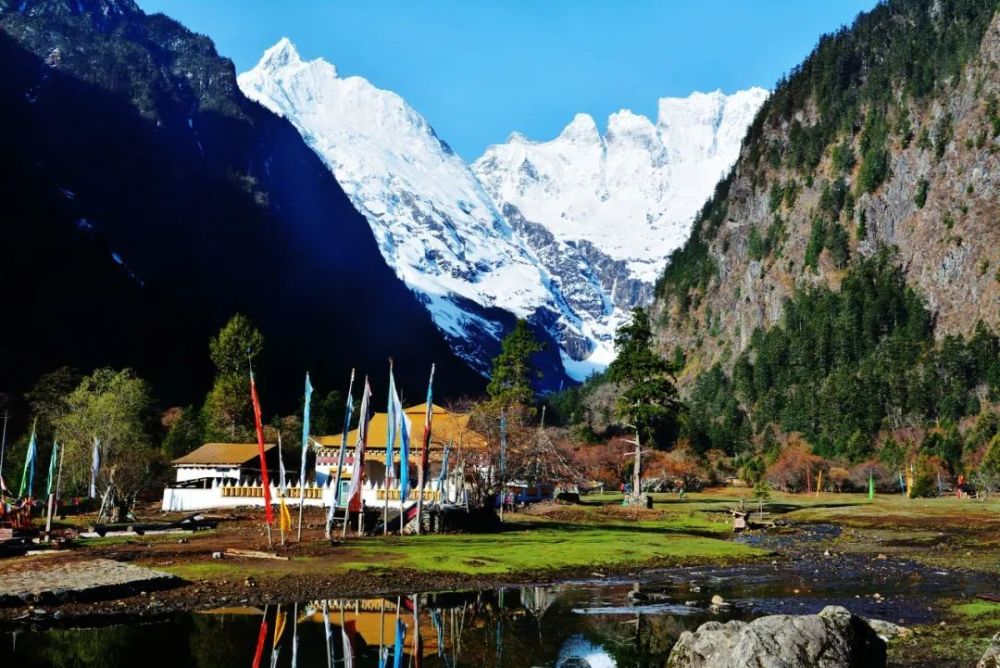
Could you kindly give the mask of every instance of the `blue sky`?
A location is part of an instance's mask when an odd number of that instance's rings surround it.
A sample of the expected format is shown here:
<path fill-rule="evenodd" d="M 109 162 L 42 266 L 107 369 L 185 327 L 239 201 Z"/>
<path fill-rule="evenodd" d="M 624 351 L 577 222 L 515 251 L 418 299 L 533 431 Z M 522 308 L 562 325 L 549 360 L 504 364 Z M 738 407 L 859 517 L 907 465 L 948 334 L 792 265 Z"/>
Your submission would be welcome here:
<path fill-rule="evenodd" d="M 358 74 L 405 97 L 466 160 L 475 159 L 487 145 L 503 141 L 515 129 L 534 139 L 552 139 L 577 111 L 591 113 L 603 129 L 608 114 L 625 107 L 653 118 L 659 96 L 683 96 L 697 89 L 729 92 L 755 85 L 771 88 L 776 80 L 809 53 L 822 33 L 833 31 L 873 5 L 875 0 L 833 0 L 828 2 L 721 0 L 533 0 L 353 0 L 137 0 L 144 11 L 165 13 L 214 40 L 220 53 L 235 60 L 238 72 L 254 66 L 263 50 L 283 36 L 291 38 L 305 58 L 323 57 L 336 65 L 342 76 Z"/>

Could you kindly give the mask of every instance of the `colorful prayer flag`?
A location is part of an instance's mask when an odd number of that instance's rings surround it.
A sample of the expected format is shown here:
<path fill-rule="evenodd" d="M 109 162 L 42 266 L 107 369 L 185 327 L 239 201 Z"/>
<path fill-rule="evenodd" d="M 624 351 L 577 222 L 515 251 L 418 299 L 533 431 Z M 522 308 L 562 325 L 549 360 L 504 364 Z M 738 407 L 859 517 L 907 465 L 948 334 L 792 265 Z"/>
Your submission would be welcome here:
<path fill-rule="evenodd" d="M 345 463 L 347 439 L 353 411 L 353 385 L 355 377 L 355 370 L 352 368 L 345 409 L 345 413 L 341 444 L 339 449 L 335 481 L 334 503 L 331 505 L 328 516 L 328 521 L 332 522 L 335 510 L 340 505 L 341 497 L 341 487 L 343 470 Z"/>
<path fill-rule="evenodd" d="M 342 627 L 342 645 L 344 657 L 343 664 L 345 668 L 353 668 L 354 664 L 355 654 L 353 643 L 353 637 L 356 633 L 356 623 L 352 620 L 344 623 Z"/>
<path fill-rule="evenodd" d="M 395 384 L 392 363 L 390 363 L 387 417 L 387 426 L 385 462 L 385 474 L 387 487 L 390 480 L 395 480 L 394 463 L 394 450 L 397 433 L 397 426 L 400 420 L 401 407 Z"/>
<path fill-rule="evenodd" d="M 410 420 L 405 414 L 401 414 L 400 445 L 400 456 L 401 462 L 399 479 L 400 497 L 401 501 L 405 501 L 408 495 L 410 483 L 409 476 L 409 466 L 410 438 L 412 426 Z"/>
<path fill-rule="evenodd" d="M 406 627 L 405 623 L 397 618 L 396 622 L 395 637 L 393 655 L 393 668 L 402 668 L 403 650 L 405 645 Z"/>
<path fill-rule="evenodd" d="M 258 636 L 253 662 L 252 664 L 253 668 L 260 668 L 261 662 L 263 655 L 268 630 L 268 626 L 266 618 L 266 608 L 263 616 Z"/>
<path fill-rule="evenodd" d="M 58 443 L 54 442 L 50 458 L 50 465 L 49 463 L 46 491 L 46 497 L 52 494 L 54 481 L 55 481 L 59 447 Z"/>
<path fill-rule="evenodd" d="M 868 496 L 869 500 L 873 500 L 875 495 L 875 489 L 873 476 L 871 472 L 869 472 L 868 491 Z"/>
<path fill-rule="evenodd" d="M 426 478 L 428 471 L 429 451 L 432 433 L 433 399 L 433 392 L 432 392 L 435 369 L 435 365 L 432 364 L 428 386 L 426 400 L 426 408 L 422 449 L 419 474 L 420 483 L 422 488 L 423 482 Z"/>
<path fill-rule="evenodd" d="M 261 414 L 261 409 L 253 373 L 251 370 L 250 377 L 250 383 L 251 393 L 255 422 L 255 426 L 258 443 L 260 465 L 261 467 L 261 478 L 263 489 L 266 521 L 268 525 L 273 524 L 273 511 L 271 505 L 271 501 L 270 484 L 266 459 L 264 437 Z"/>
<path fill-rule="evenodd" d="M 352 472 L 351 484 L 348 493 L 348 503 L 351 510 L 358 511 L 362 510 L 361 488 L 364 471 L 364 458 L 367 441 L 370 418 L 370 411 L 371 389 L 366 376 L 359 414 L 359 427 Z"/>
<path fill-rule="evenodd" d="M 18 497 L 32 497 L 35 472 L 35 462 L 37 455 L 37 441 L 35 427 L 33 426 L 25 461 Z"/>

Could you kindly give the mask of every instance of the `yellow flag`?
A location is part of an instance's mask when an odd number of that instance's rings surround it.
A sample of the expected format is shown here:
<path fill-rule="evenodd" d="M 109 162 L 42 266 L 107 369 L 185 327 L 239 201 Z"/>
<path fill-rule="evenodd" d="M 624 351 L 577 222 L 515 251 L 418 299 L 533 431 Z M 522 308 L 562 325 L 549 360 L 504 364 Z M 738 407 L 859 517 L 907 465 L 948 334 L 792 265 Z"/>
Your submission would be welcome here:
<path fill-rule="evenodd" d="M 281 531 L 286 532 L 290 530 L 292 523 L 291 516 L 283 496 L 279 496 L 280 512 L 280 527 Z"/>
<path fill-rule="evenodd" d="M 286 625 L 287 612 L 282 611 L 279 604 L 275 619 L 273 646 L 277 647 L 279 643 Z"/>
<path fill-rule="evenodd" d="M 822 488 L 822 479 L 823 473 L 822 469 L 818 471 L 816 490 L 815 496 L 818 497 Z"/>

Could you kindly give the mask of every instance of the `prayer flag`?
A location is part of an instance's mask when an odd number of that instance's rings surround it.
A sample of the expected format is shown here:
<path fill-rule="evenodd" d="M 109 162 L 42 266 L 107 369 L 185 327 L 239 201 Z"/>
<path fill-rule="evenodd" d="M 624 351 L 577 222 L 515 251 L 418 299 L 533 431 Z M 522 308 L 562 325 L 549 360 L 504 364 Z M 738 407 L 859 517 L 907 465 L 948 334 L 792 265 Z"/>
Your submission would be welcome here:
<path fill-rule="evenodd" d="M 54 481 L 56 476 L 56 469 L 58 457 L 59 447 L 58 443 L 53 442 L 53 444 L 48 471 L 46 497 L 52 494 Z"/>
<path fill-rule="evenodd" d="M 308 370 L 305 377 L 305 389 L 303 419 L 300 473 L 299 483 L 300 487 L 300 499 L 304 499 L 304 494 L 306 475 L 307 456 L 310 428 L 311 406 L 311 396 L 313 391 Z"/>
<path fill-rule="evenodd" d="M 276 612 L 275 625 L 272 643 L 271 661 L 270 664 L 272 668 L 276 668 L 280 649 L 279 644 L 285 628 L 287 620 L 287 612 L 282 611 L 280 603 Z"/>
<path fill-rule="evenodd" d="M 95 436 L 93 445 L 91 463 L 91 478 L 89 492 L 89 499 L 96 499 L 96 483 L 100 465 L 100 439 Z"/>
<path fill-rule="evenodd" d="M 426 407 L 423 440 L 420 463 L 419 477 L 421 488 L 428 472 L 429 451 L 432 433 L 433 399 L 433 392 L 432 392 L 435 367 L 432 363 L 426 398 Z"/>
<path fill-rule="evenodd" d="M 266 608 L 260 627 L 252 667 L 254 668 L 259 668 L 260 667 L 266 641 L 268 626 L 266 619 Z"/>
<path fill-rule="evenodd" d="M 400 445 L 400 458 L 401 460 L 399 482 L 400 488 L 400 500 L 404 502 L 407 498 L 410 484 L 409 477 L 409 459 L 410 445 L 411 423 L 409 419 L 405 414 L 401 414 Z"/>
<path fill-rule="evenodd" d="M 348 503 L 351 510 L 361 511 L 362 507 L 361 489 L 364 470 L 364 457 L 367 441 L 370 413 L 371 389 L 366 376 L 359 414 L 359 427 L 352 472 L 351 484 L 348 493 Z"/>
<path fill-rule="evenodd" d="M 328 520 L 332 522 L 335 509 L 340 506 L 341 496 L 341 486 L 343 469 L 345 465 L 347 439 L 353 411 L 353 386 L 355 375 L 354 369 L 352 369 L 345 409 L 344 423 L 342 433 L 342 438 L 339 450 L 335 480 L 334 502 L 330 508 Z"/>
<path fill-rule="evenodd" d="M 346 621 L 342 627 L 342 645 L 344 658 L 343 661 L 345 668 L 353 668 L 355 659 L 353 643 L 352 639 L 356 632 L 354 621 Z"/>
<path fill-rule="evenodd" d="M 280 511 L 279 526 L 280 530 L 286 533 L 290 531 L 292 521 L 290 513 L 283 494 L 279 494 L 279 513 Z"/>
<path fill-rule="evenodd" d="M 25 461 L 18 497 L 32 497 L 35 472 L 35 462 L 37 455 L 37 441 L 35 427 L 33 426 Z"/>
<path fill-rule="evenodd" d="M 403 649 L 405 645 L 406 627 L 405 623 L 401 620 L 397 619 L 396 623 L 394 649 L 393 652 L 393 668 L 402 668 Z"/>
<path fill-rule="evenodd" d="M 387 488 L 389 481 L 395 479 L 394 464 L 394 450 L 397 433 L 397 426 L 401 418 L 401 406 L 395 385 L 392 364 L 390 360 L 390 368 L 388 398 L 386 436 L 385 471 L 386 484 Z M 401 470 L 403 465 L 401 461 Z"/>
<path fill-rule="evenodd" d="M 868 488 L 868 496 L 869 500 L 873 500 L 875 493 L 875 489 L 873 477 L 872 473 L 870 471 L 869 475 Z"/>
<path fill-rule="evenodd" d="M 253 407 L 258 445 L 265 510 L 266 522 L 273 525 L 273 512 L 271 504 L 270 484 L 266 459 L 264 437 L 261 415 L 261 409 L 253 373 L 251 370 L 250 377 L 251 396 Z"/>

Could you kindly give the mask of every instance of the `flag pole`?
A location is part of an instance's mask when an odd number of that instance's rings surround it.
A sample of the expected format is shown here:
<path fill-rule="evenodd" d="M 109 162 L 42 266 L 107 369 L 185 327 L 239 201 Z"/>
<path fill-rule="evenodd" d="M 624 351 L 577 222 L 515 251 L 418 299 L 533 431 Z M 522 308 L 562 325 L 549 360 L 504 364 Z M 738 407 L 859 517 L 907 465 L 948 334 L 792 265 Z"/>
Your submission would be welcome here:
<path fill-rule="evenodd" d="M 270 485 L 266 460 L 264 439 L 260 404 L 256 389 L 255 381 L 252 368 L 252 359 L 248 348 L 247 352 L 250 377 L 251 393 L 255 422 L 255 428 L 258 441 L 258 446 L 261 469 L 261 477 L 263 497 L 264 498 L 266 530 L 269 549 L 273 549 L 273 543 L 271 531 L 271 525 L 273 518 L 270 496 Z"/>
<path fill-rule="evenodd" d="M 310 381 L 309 373 L 307 370 L 305 380 L 305 395 L 303 417 L 302 446 L 299 486 L 300 487 L 298 524 L 297 535 L 297 541 L 301 543 L 303 516 L 307 455 L 308 442 L 310 427 L 310 416 L 311 412 L 310 405 L 313 388 Z"/>
<path fill-rule="evenodd" d="M 285 546 L 285 533 L 284 529 L 285 519 L 284 487 L 285 481 L 282 448 L 281 432 L 279 430 L 278 435 L 278 455 L 280 467 L 280 479 L 278 487 L 279 501 L 280 507 L 279 511 L 280 515 L 279 522 L 279 533 L 281 546 Z"/>
<path fill-rule="evenodd" d="M 0 438 L 0 479 L 2 479 L 6 443 L 7 425 L 9 417 L 9 412 L 5 409 L 3 417 L 3 423 L 2 438 Z"/>
<path fill-rule="evenodd" d="M 432 363 L 427 393 L 424 432 L 418 476 L 417 527 L 415 532 L 419 535 L 422 531 L 422 519 L 426 470 L 428 466 L 432 424 L 433 408 L 432 388 L 435 369 L 435 364 Z"/>
<path fill-rule="evenodd" d="M 389 356 L 389 387 L 388 400 L 387 423 L 386 451 L 384 485 L 383 524 L 383 535 L 388 535 L 388 507 L 389 483 L 394 477 L 394 469 L 393 452 L 395 437 L 395 388 L 393 373 L 393 358 Z"/>
<path fill-rule="evenodd" d="M 346 443 L 353 407 L 353 399 L 352 395 L 355 371 L 352 367 L 347 397 L 341 443 L 338 454 L 333 503 L 329 512 L 326 527 L 326 539 L 332 539 L 332 524 L 340 504 L 342 477 L 346 447 Z M 347 519 L 347 514 L 345 509 L 345 526 Z"/>

